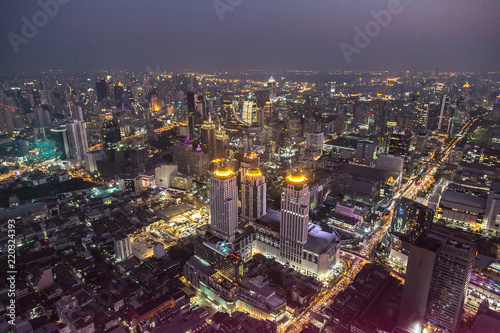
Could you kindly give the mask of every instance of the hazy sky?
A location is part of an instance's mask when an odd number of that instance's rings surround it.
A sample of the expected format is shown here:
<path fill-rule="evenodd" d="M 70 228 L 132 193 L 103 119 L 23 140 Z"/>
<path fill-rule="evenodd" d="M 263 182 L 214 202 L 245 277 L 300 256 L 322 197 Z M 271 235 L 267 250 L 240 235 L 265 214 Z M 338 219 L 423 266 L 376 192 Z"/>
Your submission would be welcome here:
<path fill-rule="evenodd" d="M 339 69 L 412 70 L 500 70 L 500 0 L 402 0 L 397 13 L 390 15 L 390 23 L 373 33 L 368 45 L 362 45 L 351 54 L 349 64 L 340 47 L 342 42 L 355 47 L 356 26 L 363 30 L 374 19 L 369 12 L 388 9 L 388 0 L 136 0 L 40 0 L 66 2 L 53 17 L 43 15 L 38 0 L 0 0 L 0 72 L 37 71 L 47 69 L 62 69 L 72 71 L 99 69 L 145 69 L 158 67 L 162 70 L 192 69 L 197 70 L 215 70 L 266 69 L 275 70 L 298 69 L 333 70 Z M 29 31 L 23 37 L 23 16 L 32 24 L 35 16 L 40 27 L 37 32 Z M 18 42 L 16 53 L 8 34 Z M 214 4 L 227 10 L 218 13 Z"/>

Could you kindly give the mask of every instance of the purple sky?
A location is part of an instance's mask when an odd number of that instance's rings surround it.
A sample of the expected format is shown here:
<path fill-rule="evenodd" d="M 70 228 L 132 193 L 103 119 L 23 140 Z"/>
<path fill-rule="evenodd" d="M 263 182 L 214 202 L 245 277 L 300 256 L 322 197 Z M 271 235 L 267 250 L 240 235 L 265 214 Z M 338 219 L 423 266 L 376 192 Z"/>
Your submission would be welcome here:
<path fill-rule="evenodd" d="M 223 4 L 241 2 L 222 14 L 222 22 L 211 0 L 69 0 L 33 37 L 18 45 L 18 53 L 14 52 L 8 37 L 9 31 L 22 37 L 22 16 L 32 22 L 35 14 L 41 9 L 36 0 L 2 0 L 0 6 L 0 35 L 2 39 L 0 72 L 36 71 L 46 69 L 62 69 L 73 71 L 96 69 L 144 69 L 148 67 L 169 70 L 189 69 L 198 70 L 217 70 L 264 69 L 277 70 L 298 69 L 333 70 L 340 69 L 409 70 L 474 71 L 500 70 L 500 0 L 401 0 L 402 13 L 391 15 L 391 22 L 372 38 L 369 45 L 352 54 L 350 64 L 346 61 L 339 44 L 343 42 L 354 46 L 355 26 L 363 29 L 373 18 L 369 11 L 387 10 L 387 0 L 216 0 Z"/>

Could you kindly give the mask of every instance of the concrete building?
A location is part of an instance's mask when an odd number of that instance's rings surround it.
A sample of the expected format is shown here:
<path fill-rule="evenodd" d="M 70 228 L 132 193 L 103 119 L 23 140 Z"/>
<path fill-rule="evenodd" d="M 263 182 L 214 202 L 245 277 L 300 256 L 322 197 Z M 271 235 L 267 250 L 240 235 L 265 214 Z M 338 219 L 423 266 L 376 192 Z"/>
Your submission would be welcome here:
<path fill-rule="evenodd" d="M 427 230 L 425 230 L 410 248 L 406 277 L 398 322 L 400 326 L 412 332 L 421 332 L 424 325 L 430 325 L 442 331 L 454 333 L 458 332 L 458 328 L 461 321 L 464 301 L 476 252 L 475 243 L 447 235 Z"/>
<path fill-rule="evenodd" d="M 169 165 L 165 164 L 155 168 L 155 183 L 158 187 L 167 189 L 170 188 L 170 182 L 172 177 L 177 174 L 178 167 L 174 164 Z"/>
<path fill-rule="evenodd" d="M 84 159 L 85 153 L 89 150 L 86 129 L 84 121 L 80 120 L 74 120 L 67 123 L 66 127 L 68 131 L 68 135 L 70 144 L 70 153 L 72 158 L 80 159 Z"/>
<path fill-rule="evenodd" d="M 122 261 L 132 257 L 132 249 L 130 241 L 130 237 L 127 235 L 122 234 L 115 237 L 114 246 L 117 261 Z"/>
<path fill-rule="evenodd" d="M 316 158 L 322 155 L 323 154 L 324 134 L 325 133 L 317 131 L 315 132 L 307 133 L 306 136 L 306 150 L 311 158 Z"/>
<path fill-rule="evenodd" d="M 309 223 L 309 208 L 310 194 L 305 175 L 301 173 L 292 173 L 286 178 L 286 182 L 282 192 L 281 203 L 280 240 L 280 256 L 293 267 L 296 264 L 300 264 L 302 260 L 303 245 L 307 242 L 308 229 Z"/>
<path fill-rule="evenodd" d="M 357 142 L 356 153 L 356 162 L 363 165 L 372 166 L 373 164 L 374 156 L 376 147 L 375 146 L 374 142 L 369 140 L 360 140 Z"/>
<path fill-rule="evenodd" d="M 266 212 L 267 187 L 264 176 L 259 168 L 249 168 L 242 177 L 241 186 L 241 207 L 242 205 L 241 217 L 245 220 L 254 220 L 263 216 Z"/>
<path fill-rule="evenodd" d="M 238 193 L 237 180 L 235 174 L 227 168 L 221 168 L 215 170 L 211 178 L 210 191 L 211 225 L 212 230 L 216 235 L 229 242 L 233 241 L 235 236 L 235 232 L 238 225 Z"/>

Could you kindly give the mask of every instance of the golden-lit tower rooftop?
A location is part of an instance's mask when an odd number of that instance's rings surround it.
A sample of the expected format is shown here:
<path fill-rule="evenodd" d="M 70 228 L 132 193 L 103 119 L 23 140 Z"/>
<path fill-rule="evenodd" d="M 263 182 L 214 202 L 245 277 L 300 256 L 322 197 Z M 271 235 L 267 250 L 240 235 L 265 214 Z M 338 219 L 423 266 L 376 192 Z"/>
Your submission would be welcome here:
<path fill-rule="evenodd" d="M 258 168 L 252 167 L 254 168 L 249 168 L 246 173 L 246 176 L 253 177 L 257 177 L 262 176 L 262 173 L 260 169 Z"/>
<path fill-rule="evenodd" d="M 228 168 L 224 167 L 223 168 L 219 168 L 217 169 L 213 172 L 213 176 L 218 179 L 228 179 L 234 176 L 234 172 Z"/>
<path fill-rule="evenodd" d="M 299 172 L 293 172 L 287 176 L 286 179 L 287 183 L 293 185 L 302 185 L 306 183 L 307 179 L 305 175 L 303 173 Z"/>

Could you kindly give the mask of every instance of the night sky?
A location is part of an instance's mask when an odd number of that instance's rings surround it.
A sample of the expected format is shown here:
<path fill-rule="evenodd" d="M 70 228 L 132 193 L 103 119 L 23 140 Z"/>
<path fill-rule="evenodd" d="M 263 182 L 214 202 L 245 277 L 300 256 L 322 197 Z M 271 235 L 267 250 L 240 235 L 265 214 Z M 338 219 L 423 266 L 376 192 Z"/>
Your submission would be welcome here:
<path fill-rule="evenodd" d="M 355 27 L 365 29 L 367 23 L 374 20 L 369 11 L 388 10 L 388 1 L 372 0 L 115 0 L 58 0 L 68 4 L 60 5 L 59 12 L 43 24 L 43 15 L 38 15 L 43 25 L 33 37 L 18 45 L 16 54 L 7 35 L 12 32 L 22 37 L 23 16 L 33 23 L 33 16 L 42 9 L 36 0 L 2 0 L 0 6 L 0 34 L 2 41 L 0 52 L 0 73 L 61 69 L 72 71 L 103 69 L 121 69 L 144 70 L 149 67 L 164 70 L 188 70 L 205 71 L 263 69 L 274 70 L 301 69 L 324 70 L 351 69 L 398 70 L 483 71 L 500 70 L 500 0 L 401 0 L 400 13 L 391 14 L 391 21 L 370 39 L 370 43 L 351 55 L 351 61 L 347 62 L 339 45 L 344 42 L 354 47 Z M 214 3 L 231 10 L 218 14 Z"/>

